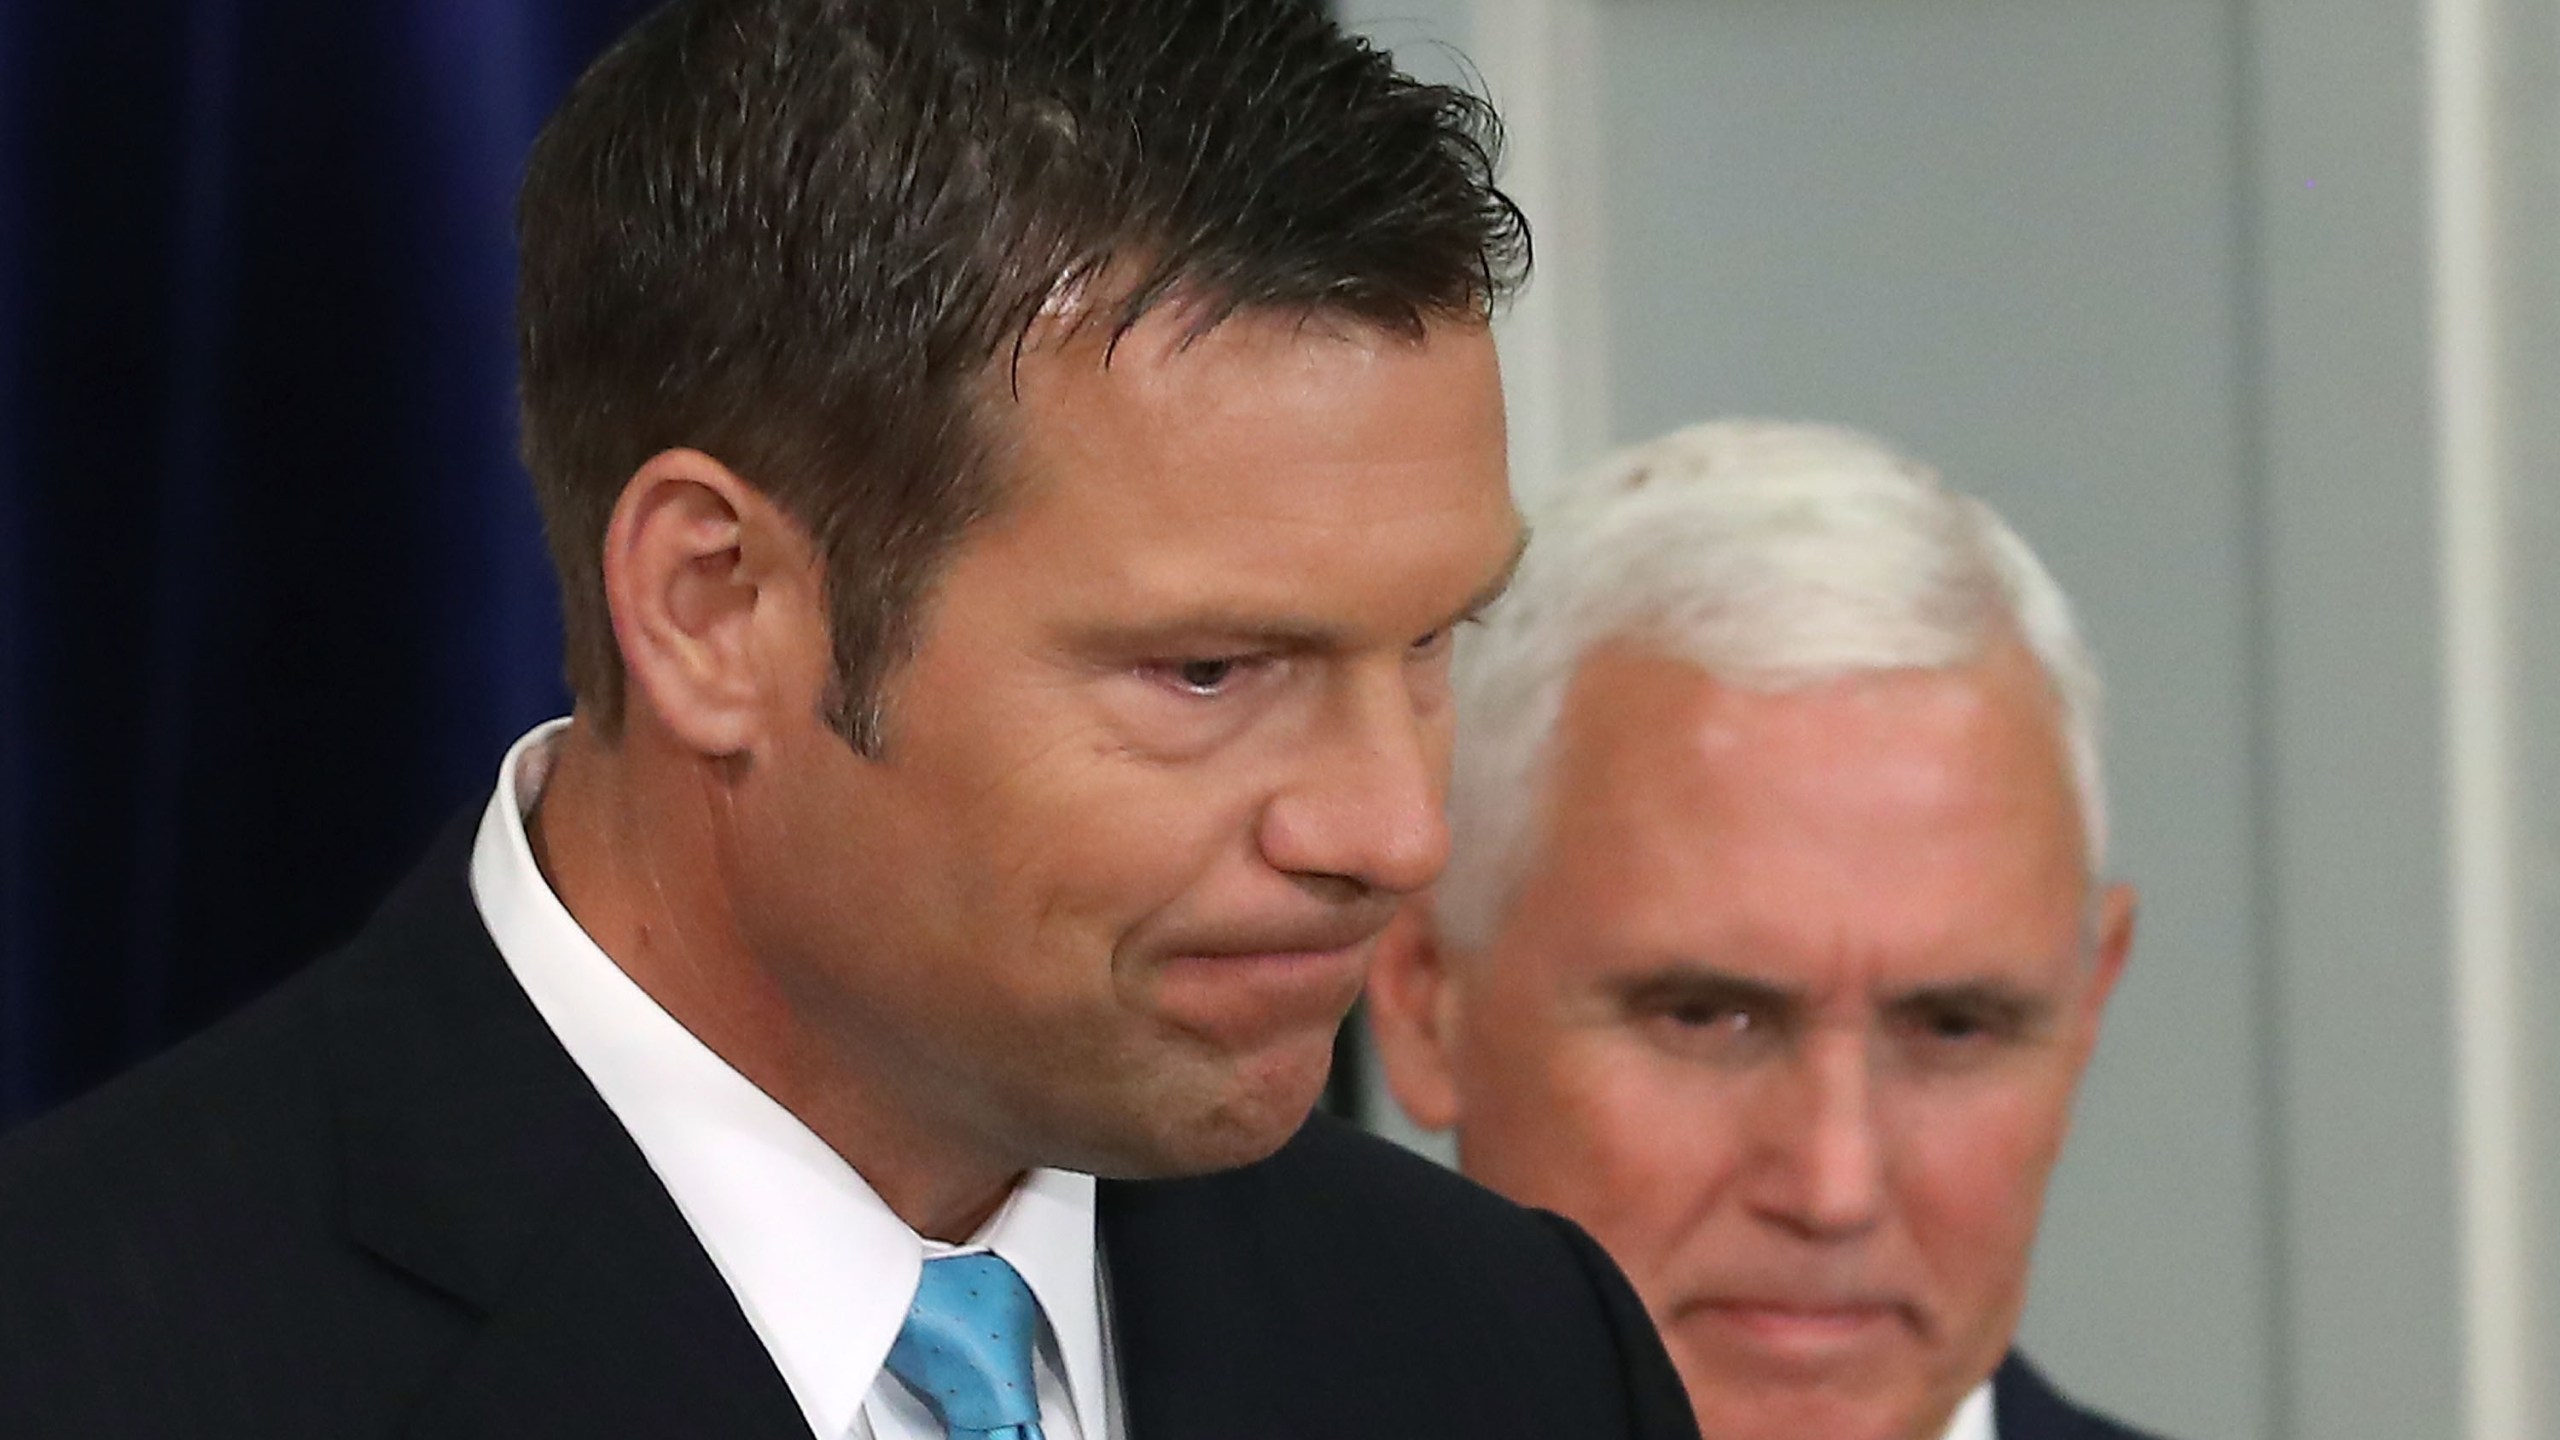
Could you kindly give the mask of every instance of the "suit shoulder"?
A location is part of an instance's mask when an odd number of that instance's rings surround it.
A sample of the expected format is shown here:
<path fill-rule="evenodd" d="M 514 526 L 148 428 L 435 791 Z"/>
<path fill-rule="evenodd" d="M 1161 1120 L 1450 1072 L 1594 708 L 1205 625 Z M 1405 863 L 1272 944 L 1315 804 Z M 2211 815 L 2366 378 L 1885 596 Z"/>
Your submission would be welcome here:
<path fill-rule="evenodd" d="M 2135 1429 L 2067 1398 L 2021 1352 L 2011 1351 L 1994 1374 L 1994 1414 L 1999 1440 L 2163 1440 L 2149 1432 Z"/>
<path fill-rule="evenodd" d="M 1597 1246 L 1566 1220 L 1521 1207 L 1445 1169 L 1337 1121 L 1318 1116 L 1274 1156 L 1238 1170 L 1180 1181 L 1119 1184 L 1104 1192 L 1102 1219 L 1118 1315 L 1132 1343 L 1172 1356 L 1266 1350 L 1337 1377 L 1337 1393 L 1362 1396 L 1375 1415 L 1415 1406 L 1409 1433 L 1694 1436 L 1676 1375 L 1627 1283 Z M 1252 1296 L 1252 1315 L 1228 1315 L 1211 1296 Z M 1481 1425 L 1443 1430 L 1449 1416 L 1480 1412 Z M 1372 1374 L 1376 1355 L 1396 1355 L 1393 1374 Z M 1236 1343 L 1212 1344 L 1230 1326 Z"/>
<path fill-rule="evenodd" d="M 1520 1298 L 1545 1314 L 1584 1314 L 1593 1301 L 1588 1258 L 1570 1222 L 1528 1209 L 1442 1166 L 1344 1122 L 1318 1114 L 1276 1154 L 1255 1165 L 1199 1182 L 1230 1194 L 1240 1213 L 1257 1215 L 1263 1240 L 1321 1273 L 1339 1270 L 1347 1275 L 1401 1276 L 1420 1293 L 1434 1285 L 1483 1286 L 1486 1304 Z"/>
<path fill-rule="evenodd" d="M 1423 1226 L 1463 1245 L 1525 1246 L 1528 1255 L 1570 1258 L 1544 1217 L 1400 1146 L 1328 1116 L 1317 1115 L 1271 1158 L 1234 1174 L 1237 1181 L 1280 1197 L 1309 1222 L 1334 1224 L 1383 1237 Z"/>
<path fill-rule="evenodd" d="M 362 1128 L 332 1082 L 349 1055 L 332 1051 L 346 984 L 375 976 L 391 949 L 363 938 L 312 965 L 223 1022 L 65 1107 L 0 1138 L 0 1434 L 35 1437 L 122 1434 L 334 1435 L 392 1433 L 392 1409 L 416 1390 L 461 1332 L 461 1306 L 386 1264 L 356 1241 L 349 1227 L 346 1142 Z"/>
<path fill-rule="evenodd" d="M 34 1386 L 9 1360 L 58 1368 L 66 1335 L 24 1330 L 80 1315 L 83 1335 L 141 1337 L 212 1313 L 245 1313 L 303 1258 L 333 1244 L 335 1190 L 328 1105 L 315 1073 L 322 1062 L 309 1036 L 313 991 L 307 972 L 199 1036 L 0 1140 L 0 1392 Z M 165 1349 L 175 1352 L 189 1342 L 174 1334 Z"/>
<path fill-rule="evenodd" d="M 223 1020 L 77 1100 L 0 1137 L 0 1255 L 7 1255 L 17 1223 L 39 1216 L 64 1226 L 55 1237 L 109 1224 L 129 1226 L 166 1218 L 170 1209 L 201 1219 L 229 1200 L 251 1197 L 265 1210 L 309 1183 L 331 1147 L 327 994 L 341 983 L 375 975 L 401 946 L 441 942 L 457 924 L 477 924 L 454 852 L 459 826 L 439 842 L 438 857 L 391 894 L 364 931 Z"/>
<path fill-rule="evenodd" d="M 0 1138 L 0 1244 L 36 1216 L 71 1224 L 179 1201 L 198 1202 L 227 1175 L 270 1172 L 280 1156 L 300 1147 L 284 1143 L 289 1137 L 314 1136 L 325 1128 L 312 970 L 307 970 L 230 1017 L 123 1075 Z"/>

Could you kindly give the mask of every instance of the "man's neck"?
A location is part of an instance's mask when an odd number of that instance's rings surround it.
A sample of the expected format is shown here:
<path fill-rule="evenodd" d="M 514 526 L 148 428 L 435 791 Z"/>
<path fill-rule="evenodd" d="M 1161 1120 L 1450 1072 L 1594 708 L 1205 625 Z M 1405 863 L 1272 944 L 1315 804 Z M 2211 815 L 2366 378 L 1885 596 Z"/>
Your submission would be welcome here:
<path fill-rule="evenodd" d="M 890 1112 L 878 1091 L 836 1058 L 839 1050 L 806 1021 L 749 945 L 736 917 L 714 815 L 719 779 L 696 757 L 655 754 L 646 734 L 605 741 L 583 716 L 559 738 L 548 778 L 526 821 L 527 839 L 542 879 L 599 949 L 658 1005 L 724 1061 L 789 1111 L 847 1162 L 898 1216 L 923 1236 L 960 1244 L 983 1228 L 1019 1184 L 1023 1169 L 970 1156 L 947 1128 Z"/>

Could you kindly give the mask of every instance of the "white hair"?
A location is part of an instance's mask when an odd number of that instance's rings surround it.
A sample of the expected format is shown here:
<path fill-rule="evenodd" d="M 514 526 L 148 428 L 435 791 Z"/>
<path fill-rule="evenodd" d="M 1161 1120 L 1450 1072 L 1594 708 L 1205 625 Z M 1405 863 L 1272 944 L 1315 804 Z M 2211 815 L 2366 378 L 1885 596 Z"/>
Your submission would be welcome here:
<path fill-rule="evenodd" d="M 1947 489 L 1934 471 L 1846 428 L 1762 421 L 1720 421 L 1696 425 L 1611 455 L 1557 489 L 1530 519 L 1534 538 L 1507 597 L 1459 641 L 1455 679 L 1460 737 L 1449 796 L 1455 849 L 1434 908 L 1443 936 L 1464 949 L 1490 945 L 1536 842 L 1549 741 L 1581 659 L 1602 642 L 1629 641 L 1696 664 L 1726 683 L 1774 692 L 1872 671 L 1961 668 L 2011 632 L 2023 638 L 2056 696 L 2092 877 L 2103 872 L 2108 827 L 2098 738 L 2101 682 L 2061 588 L 2023 540 L 1983 501 Z"/>

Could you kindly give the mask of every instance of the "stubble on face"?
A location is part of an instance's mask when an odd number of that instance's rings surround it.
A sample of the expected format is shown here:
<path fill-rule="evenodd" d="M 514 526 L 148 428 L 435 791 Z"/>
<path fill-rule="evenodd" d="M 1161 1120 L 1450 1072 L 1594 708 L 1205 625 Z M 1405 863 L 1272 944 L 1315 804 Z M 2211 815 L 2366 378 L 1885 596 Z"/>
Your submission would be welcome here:
<path fill-rule="evenodd" d="M 1446 842 L 1439 814 L 1448 746 L 1443 635 L 1507 570 L 1519 537 L 1504 478 L 1498 377 L 1482 326 L 1435 322 L 1421 339 L 1247 312 L 1201 335 L 1167 311 L 1121 337 L 1071 336 L 1026 351 L 1002 429 L 1013 484 L 1005 507 L 966 536 L 936 583 L 916 651 L 891 680 L 889 747 L 867 760 L 813 727 L 764 767 L 729 867 L 763 955 L 837 1066 L 833 1090 L 947 1159 L 1147 1176 L 1217 1168 L 1266 1155 L 1301 1123 L 1323 1081 L 1334 1035 L 1396 898 L 1435 877 Z"/>

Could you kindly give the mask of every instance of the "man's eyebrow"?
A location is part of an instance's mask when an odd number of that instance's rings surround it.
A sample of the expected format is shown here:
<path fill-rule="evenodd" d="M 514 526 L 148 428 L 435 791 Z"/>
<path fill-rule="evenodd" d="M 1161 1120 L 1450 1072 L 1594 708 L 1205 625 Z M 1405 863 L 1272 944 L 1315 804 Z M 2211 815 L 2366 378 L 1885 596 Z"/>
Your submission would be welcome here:
<path fill-rule="evenodd" d="M 1697 964 L 1671 963 L 1621 977 L 1612 986 L 1621 1004 L 1630 1009 L 1648 1010 L 1712 1006 L 1784 1011 L 1799 1005 L 1800 995 L 1786 987 Z"/>
<path fill-rule="evenodd" d="M 1987 978 L 1917 986 L 1888 995 L 1885 1008 L 1896 1011 L 1950 1008 L 1994 1011 L 2012 1020 L 2029 1025 L 2039 1024 L 2057 1009 L 2054 997 L 2001 978 Z"/>
<path fill-rule="evenodd" d="M 1521 528 L 1508 558 L 1492 578 L 1464 603 L 1452 618 L 1452 624 L 1473 620 L 1494 604 L 1508 591 L 1519 571 L 1532 537 L 1530 528 L 1525 523 Z"/>
<path fill-rule="evenodd" d="M 1071 642 L 1079 649 L 1113 654 L 1176 649 L 1203 644 L 1282 653 L 1308 653 L 1340 648 L 1347 643 L 1346 631 L 1320 621 L 1210 607 L 1128 626 L 1104 623 L 1078 630 Z M 1476 617 L 1506 591 L 1520 568 L 1529 539 L 1525 526 L 1501 569 L 1456 611 L 1430 630 L 1443 630 Z"/>
<path fill-rule="evenodd" d="M 1079 649 L 1111 654 L 1182 651 L 1202 647 L 1293 653 L 1316 652 L 1338 647 L 1343 637 L 1338 629 L 1318 622 L 1215 608 L 1206 608 L 1137 624 L 1098 624 L 1075 631 L 1071 643 Z"/>

